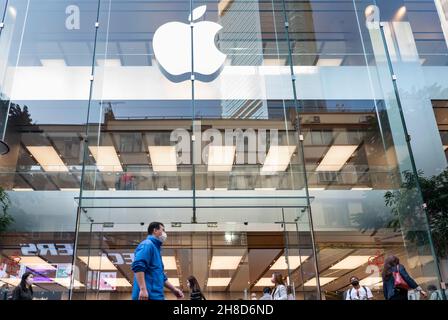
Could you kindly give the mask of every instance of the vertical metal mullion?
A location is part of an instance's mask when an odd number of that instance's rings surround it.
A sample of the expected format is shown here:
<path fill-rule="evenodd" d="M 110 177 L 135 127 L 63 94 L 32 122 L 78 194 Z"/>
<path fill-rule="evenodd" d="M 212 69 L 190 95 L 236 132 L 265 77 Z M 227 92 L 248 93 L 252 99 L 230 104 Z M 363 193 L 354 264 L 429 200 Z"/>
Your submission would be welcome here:
<path fill-rule="evenodd" d="M 316 283 L 318 298 L 318 300 L 321 300 L 321 293 L 318 264 L 313 222 L 310 199 L 309 195 L 307 174 L 306 170 L 305 161 L 303 141 L 302 137 L 299 113 L 299 108 L 296 88 L 295 84 L 296 78 L 294 73 L 290 39 L 289 36 L 289 25 L 288 18 L 286 13 L 286 9 L 285 0 L 282 0 L 282 5 L 284 17 L 286 39 L 288 48 L 288 53 L 290 72 L 292 82 L 294 105 L 296 112 L 296 121 L 295 125 L 298 137 L 298 142 L 301 155 L 302 165 L 304 177 L 306 197 L 308 217 L 309 219 L 310 232 L 312 244 L 312 248 L 314 257 L 314 263 Z"/>
<path fill-rule="evenodd" d="M 193 10 L 193 0 L 190 0 L 190 15 L 191 19 L 190 24 L 190 30 L 191 52 L 191 75 L 190 79 L 191 85 L 191 97 L 192 119 L 192 134 L 194 137 L 195 115 L 195 96 L 194 59 L 194 43 Z M 197 136 L 193 138 L 195 140 L 191 139 L 191 147 L 192 179 L 192 216 L 191 223 L 197 223 L 196 210 L 196 183 L 195 153 L 195 143 L 201 143 L 201 141 L 196 141 Z"/>
<path fill-rule="evenodd" d="M 85 170 L 86 162 L 88 155 L 87 151 L 88 149 L 89 123 L 91 102 L 93 89 L 95 65 L 96 49 L 98 32 L 99 26 L 98 27 L 101 0 L 98 0 L 97 10 L 97 14 L 95 26 L 95 31 L 93 51 L 92 61 L 91 68 L 91 75 L 89 92 L 89 96 L 86 121 L 85 135 L 83 138 L 83 161 L 81 174 L 80 189 L 78 206 L 76 218 L 75 231 L 75 235 L 73 251 L 72 266 L 70 283 L 69 292 L 69 300 L 72 300 L 73 294 L 74 277 L 75 273 L 77 251 L 78 247 L 79 237 L 80 220 L 81 216 L 83 191 L 84 186 Z"/>

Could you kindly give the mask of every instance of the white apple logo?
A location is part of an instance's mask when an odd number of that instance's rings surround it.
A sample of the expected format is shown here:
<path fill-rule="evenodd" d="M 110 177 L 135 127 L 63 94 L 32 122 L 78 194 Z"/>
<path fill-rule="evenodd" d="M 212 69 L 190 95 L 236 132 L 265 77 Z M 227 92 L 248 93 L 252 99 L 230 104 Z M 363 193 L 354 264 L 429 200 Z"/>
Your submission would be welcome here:
<path fill-rule="evenodd" d="M 208 21 L 194 22 L 203 16 L 206 10 L 206 6 L 204 5 L 193 10 L 192 16 L 189 16 L 190 25 L 178 22 L 171 22 L 164 24 L 157 29 L 153 38 L 153 49 L 155 56 L 163 74 L 169 79 L 174 82 L 180 82 L 191 78 L 190 77 L 192 66 L 191 26 L 193 26 L 194 66 L 194 71 L 195 79 L 205 82 L 212 81 L 219 75 L 226 57 L 215 45 L 214 39 L 217 32 L 223 27 L 218 24 Z"/>

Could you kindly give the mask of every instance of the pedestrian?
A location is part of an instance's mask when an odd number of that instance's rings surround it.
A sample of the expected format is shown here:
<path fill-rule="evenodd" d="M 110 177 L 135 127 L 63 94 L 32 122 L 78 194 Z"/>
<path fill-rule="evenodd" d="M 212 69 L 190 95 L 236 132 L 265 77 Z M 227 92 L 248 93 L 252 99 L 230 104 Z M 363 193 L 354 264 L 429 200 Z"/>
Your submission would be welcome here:
<path fill-rule="evenodd" d="M 275 300 L 286 300 L 288 299 L 287 294 L 287 289 L 285 284 L 283 278 L 282 274 L 279 272 L 274 272 L 272 276 L 271 281 L 275 286 L 275 288 L 272 294 L 272 299 Z"/>
<path fill-rule="evenodd" d="M 264 287 L 266 288 L 263 288 L 263 293 L 262 298 L 261 296 L 259 300 L 272 300 L 271 291 L 272 290 L 268 287 Z"/>
<path fill-rule="evenodd" d="M 164 287 L 168 288 L 176 297 L 181 298 L 184 296 L 181 290 L 175 287 L 169 282 L 165 273 L 161 255 L 161 247 L 167 238 L 164 225 L 159 222 L 151 222 L 148 227 L 148 237 L 138 245 L 135 251 L 135 257 L 130 269 L 134 272 L 134 280 L 132 294 L 132 300 L 164 300 Z"/>
<path fill-rule="evenodd" d="M 33 291 L 32 287 L 34 275 L 30 272 L 25 272 L 22 276 L 21 281 L 13 291 L 12 296 L 12 300 L 33 300 Z"/>
<path fill-rule="evenodd" d="M 251 300 L 258 300 L 257 297 L 256 293 L 252 293 L 251 296 Z"/>
<path fill-rule="evenodd" d="M 194 276 L 189 276 L 187 280 L 187 286 L 189 287 L 190 293 L 190 300 L 206 300 L 202 292 L 199 284 L 197 280 Z"/>
<path fill-rule="evenodd" d="M 398 257 L 394 256 L 388 256 L 385 261 L 382 273 L 383 286 L 383 290 L 384 296 L 386 300 L 408 300 L 408 292 L 410 289 L 414 289 L 418 291 L 425 297 L 428 295 L 424 292 L 420 286 L 410 276 L 407 272 L 404 266 L 400 264 Z"/>
<path fill-rule="evenodd" d="M 288 285 L 287 288 L 287 300 L 295 300 L 293 287 L 290 285 Z"/>
<path fill-rule="evenodd" d="M 443 300 L 441 292 L 437 288 L 435 285 L 431 284 L 432 285 L 428 285 L 428 290 L 429 300 Z"/>
<path fill-rule="evenodd" d="M 345 298 L 345 300 L 373 300 L 373 295 L 371 291 L 368 287 L 364 286 L 360 286 L 359 280 L 356 276 L 352 276 L 350 279 L 350 283 L 352 286 L 351 288 L 347 290 Z"/>

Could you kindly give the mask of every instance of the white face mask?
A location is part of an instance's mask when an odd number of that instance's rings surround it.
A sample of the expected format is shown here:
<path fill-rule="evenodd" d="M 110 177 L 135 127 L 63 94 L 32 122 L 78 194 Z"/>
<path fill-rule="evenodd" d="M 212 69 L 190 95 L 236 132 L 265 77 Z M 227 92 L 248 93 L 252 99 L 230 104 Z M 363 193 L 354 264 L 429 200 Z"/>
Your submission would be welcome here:
<path fill-rule="evenodd" d="M 165 242 L 167 238 L 167 234 L 163 231 L 161 236 L 158 237 L 158 238 L 162 243 Z"/>

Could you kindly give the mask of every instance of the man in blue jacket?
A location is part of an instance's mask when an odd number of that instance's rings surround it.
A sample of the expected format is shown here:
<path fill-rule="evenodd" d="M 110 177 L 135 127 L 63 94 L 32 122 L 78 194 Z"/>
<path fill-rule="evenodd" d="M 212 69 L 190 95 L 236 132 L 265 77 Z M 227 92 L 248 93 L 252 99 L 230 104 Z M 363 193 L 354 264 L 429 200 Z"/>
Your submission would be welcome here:
<path fill-rule="evenodd" d="M 132 295 L 132 300 L 164 300 L 164 287 L 165 287 L 172 291 L 175 296 L 179 298 L 183 298 L 183 294 L 181 290 L 173 286 L 168 280 L 164 272 L 164 267 L 160 251 L 162 243 L 166 240 L 167 237 L 163 223 L 158 222 L 151 222 L 148 228 L 148 237 L 138 245 L 135 251 L 134 261 L 133 262 L 131 268 L 135 275 L 134 279 Z"/>

